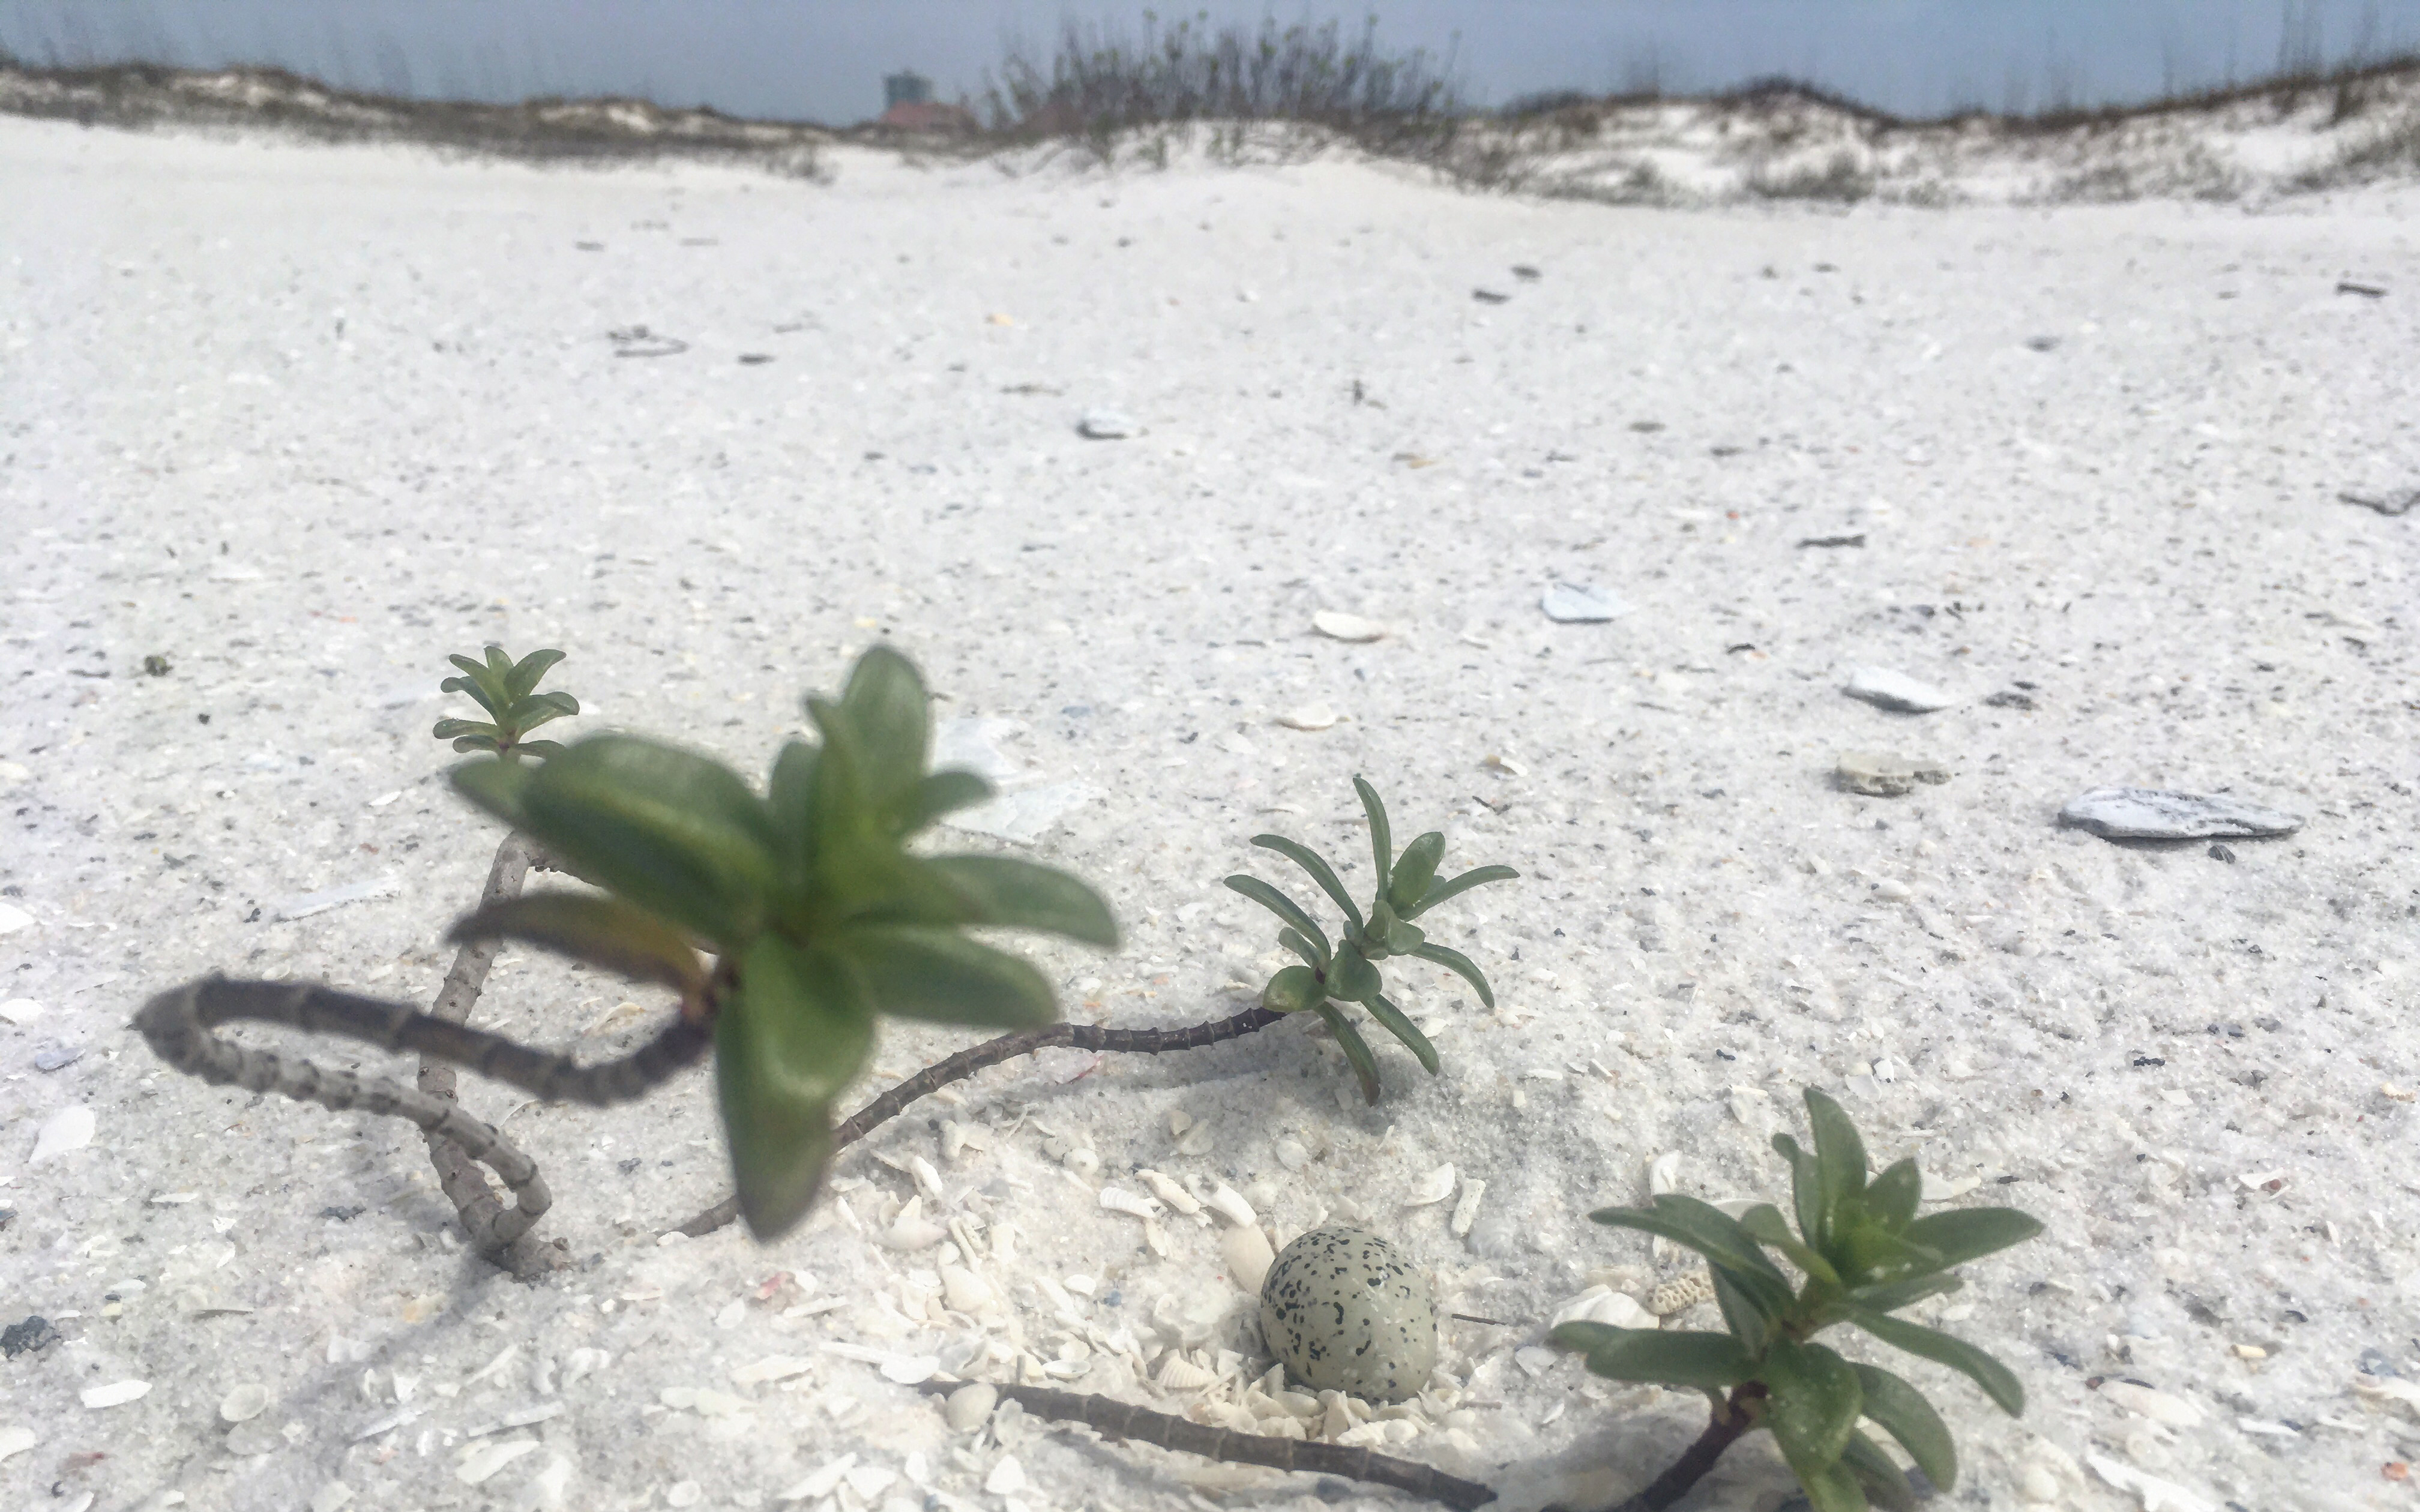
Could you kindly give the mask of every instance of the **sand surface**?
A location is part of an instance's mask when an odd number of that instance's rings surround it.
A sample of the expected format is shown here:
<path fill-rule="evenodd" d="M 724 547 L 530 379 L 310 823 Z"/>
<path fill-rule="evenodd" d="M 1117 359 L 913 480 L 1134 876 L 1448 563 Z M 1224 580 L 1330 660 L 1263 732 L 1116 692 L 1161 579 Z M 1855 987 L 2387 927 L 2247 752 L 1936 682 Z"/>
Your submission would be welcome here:
<path fill-rule="evenodd" d="M 565 170 L 0 120 L 0 1299 L 63 1335 L 0 1366 L 0 1425 L 36 1441 L 0 1462 L 0 1501 L 55 1508 L 767 1507 L 846 1454 L 841 1508 L 1314 1508 L 1319 1486 L 1011 1421 L 973 1438 L 850 1352 L 1080 1364 L 1072 1386 L 1187 1410 L 1134 1380 L 1172 1344 L 1257 1372 L 1215 1229 L 1102 1210 L 1138 1165 L 1245 1194 L 1280 1242 L 1330 1215 L 1383 1229 L 1432 1271 L 1445 1304 L 1514 1326 L 1449 1325 L 1458 1412 L 1394 1450 L 1494 1484 L 1509 1510 L 1634 1489 L 1697 1430 L 1701 1401 L 1617 1390 L 1520 1350 L 1594 1273 L 1639 1296 L 1688 1267 L 1584 1214 L 1644 1196 L 1652 1160 L 1708 1199 L 1783 1194 L 1767 1141 L 1812 1082 L 1844 1098 L 1883 1162 L 1918 1154 L 1939 1202 L 2009 1202 L 2051 1226 L 1926 1315 L 2008 1359 L 2032 1396 L 2022 1425 L 1916 1362 L 1966 1449 L 1962 1506 L 2407 1508 L 2420 1415 L 2355 1394 L 2356 1372 L 2420 1380 L 2420 1176 L 2416 1176 L 2420 525 L 2337 500 L 2420 486 L 2420 194 L 2393 186 L 2271 206 L 1656 210 L 1469 195 L 1370 164 L 1020 176 L 837 151 L 826 185 L 706 167 Z M 1218 884 L 1240 869 L 1294 885 L 1249 837 L 1275 827 L 1369 870 L 1350 776 L 1377 780 L 1404 835 L 1444 827 L 1450 868 L 1503 860 L 1526 873 L 1435 918 L 1499 986 L 1498 1011 L 1417 963 L 1396 995 L 1436 1036 L 1444 1075 L 1384 1047 L 1385 1102 L 1362 1107 L 1334 1047 L 1297 1024 L 1158 1061 L 1054 1054 L 1001 1068 L 895 1122 L 842 1162 L 839 1199 L 783 1243 L 657 1236 L 726 1190 L 705 1074 L 644 1106 L 598 1114 L 468 1088 L 545 1166 L 572 1269 L 531 1287 L 466 1254 L 408 1127 L 202 1086 L 161 1068 L 126 1023 L 148 994 L 204 971 L 287 976 L 427 1001 L 499 835 L 443 787 L 444 653 L 559 645 L 578 721 L 685 738 L 755 774 L 859 649 L 884 638 L 920 659 L 948 719 L 1057 815 L 1016 850 L 1094 880 L 1127 928 L 1119 952 L 1037 948 L 1076 1017 L 1166 1026 L 1232 1014 L 1280 960 L 1268 918 Z M 2076 793 L 2111 783 L 2219 791 L 2308 818 L 2288 840 L 2125 847 L 2055 824 Z M 648 1032 L 619 983 L 508 953 L 478 1022 L 598 1058 Z M 878 1245 L 925 1159 L 1003 1304 L 986 1318 L 926 1311 L 940 1258 Z M 1692 1506 L 1774 1508 L 1791 1482 L 1766 1442 L 1735 1450 Z M 1951 779 L 1896 798 L 1839 792 L 1835 760 L 1862 748 L 1939 762 Z M 1889 668 L 1956 695 L 1941 713 L 1895 715 L 1842 695 L 1858 666 Z M 1445 1164 L 1486 1187 L 1466 1237 L 1412 1196 Z M 1557 582 L 1615 594 L 1635 610 L 1606 625 L 1553 624 L 1540 599 Z M 971 1037 L 894 1027 L 877 1056 L 887 1082 Z M 1321 610 L 1380 622 L 1367 644 L 1316 634 Z M 1103 408 L 1140 427 L 1119 441 L 1077 434 Z M 1344 717 L 1315 733 L 1274 722 L 1316 702 Z M 266 1410 L 230 1427 L 221 1402 L 252 1385 Z M 986 1139 L 946 1159 L 942 1119 Z"/>

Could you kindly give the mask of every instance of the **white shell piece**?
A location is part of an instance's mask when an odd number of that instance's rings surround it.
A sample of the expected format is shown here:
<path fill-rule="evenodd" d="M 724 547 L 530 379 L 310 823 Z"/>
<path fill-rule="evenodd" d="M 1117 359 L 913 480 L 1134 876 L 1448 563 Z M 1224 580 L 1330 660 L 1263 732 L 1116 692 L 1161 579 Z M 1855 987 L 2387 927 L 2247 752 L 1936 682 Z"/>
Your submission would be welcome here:
<path fill-rule="evenodd" d="M 2353 1389 L 2356 1396 L 2366 1404 L 2381 1407 L 2390 1402 L 2399 1402 L 2414 1419 L 2420 1419 L 2420 1386 L 2409 1381 L 2392 1377 L 2373 1377 L 2364 1373 L 2356 1373 L 2353 1379 Z"/>
<path fill-rule="evenodd" d="M 2205 1416 L 2200 1409 L 2185 1399 L 2148 1387 L 2122 1381 L 2104 1382 L 2102 1394 L 2135 1413 L 2166 1426 L 2187 1427 L 2198 1426 Z"/>
<path fill-rule="evenodd" d="M 938 1202 L 941 1201 L 945 1195 L 938 1173 L 931 1164 L 920 1155 L 911 1156 L 908 1163 L 913 1179 L 923 1195 Z"/>
<path fill-rule="evenodd" d="M 1360 616 L 1338 611 L 1323 610 L 1314 614 L 1312 624 L 1315 630 L 1324 636 L 1350 642 L 1365 642 L 1376 640 L 1388 633 L 1385 625 Z"/>
<path fill-rule="evenodd" d="M 1656 1157 L 1650 1165 L 1648 1174 L 1649 1192 L 1652 1196 L 1671 1194 L 1677 1190 L 1677 1177 L 1682 1157 L 1680 1151 L 1668 1151 Z"/>
<path fill-rule="evenodd" d="M 947 1397 L 944 1412 L 945 1420 L 953 1431 L 966 1433 L 977 1430 L 988 1420 L 999 1400 L 997 1389 L 988 1383 L 975 1382 L 959 1388 Z"/>
<path fill-rule="evenodd" d="M 1650 1296 L 1649 1310 L 1659 1318 L 1668 1317 L 1699 1304 L 1714 1301 L 1715 1296 L 1711 1275 L 1703 1271 L 1658 1286 Z"/>
<path fill-rule="evenodd" d="M 798 1356 L 771 1355 L 737 1368 L 732 1373 L 733 1383 L 742 1386 L 752 1386 L 787 1379 L 804 1374 L 812 1368 L 810 1360 Z"/>
<path fill-rule="evenodd" d="M 816 1501 L 830 1495 L 837 1489 L 843 1478 L 857 1463 L 859 1456 L 852 1451 L 828 1462 L 778 1495 L 777 1500 L 786 1503 Z"/>
<path fill-rule="evenodd" d="M 1027 1488 L 1028 1478 L 1020 1463 L 1014 1455 L 1006 1455 L 995 1465 L 984 1483 L 984 1489 L 988 1493 L 1004 1497 L 1014 1495 Z"/>
<path fill-rule="evenodd" d="M 0 1462 L 39 1443 L 38 1436 L 31 1428 L 21 1426 L 14 1426 L 0 1429 Z"/>
<path fill-rule="evenodd" d="M 221 1419 L 230 1424 L 241 1423 L 256 1417 L 265 1410 L 271 1399 L 271 1395 L 266 1387 L 256 1383 L 247 1383 L 232 1389 L 222 1400 L 219 1410 Z"/>
<path fill-rule="evenodd" d="M 1257 1227 L 1249 1225 L 1222 1230 L 1219 1237 L 1221 1257 L 1227 1268 L 1231 1281 L 1245 1293 L 1257 1296 L 1275 1257 L 1275 1253 L 1266 1237 Z"/>
<path fill-rule="evenodd" d="M 1315 702 L 1286 710 L 1276 717 L 1276 722 L 1284 727 L 1299 731 L 1313 733 L 1327 730 L 1340 722 L 1342 717 L 1326 702 Z"/>
<path fill-rule="evenodd" d="M 1257 1215 L 1252 1207 L 1243 1196 L 1222 1182 L 1215 1190 L 1206 1204 L 1209 1210 L 1232 1225 L 1248 1227 L 1257 1224 Z"/>
<path fill-rule="evenodd" d="M 541 1447 L 540 1442 L 535 1439 L 475 1443 L 464 1456 L 455 1473 L 457 1479 L 466 1485 L 480 1485 L 514 1460 Z"/>
<path fill-rule="evenodd" d="M 922 1195 L 909 1199 L 888 1228 L 876 1237 L 887 1248 L 902 1252 L 914 1252 L 932 1247 L 949 1237 L 946 1227 L 923 1217 L 921 1210 Z"/>
<path fill-rule="evenodd" d="M 1156 1384 L 1165 1389 L 1174 1391 L 1194 1390 L 1210 1384 L 1218 1378 L 1214 1372 L 1196 1364 L 1176 1351 L 1171 1351 L 1155 1379 Z"/>
<path fill-rule="evenodd" d="M 1103 1209 L 1146 1219 L 1156 1216 L 1161 1210 L 1159 1203 L 1152 1198 L 1130 1193 L 1115 1186 L 1105 1186 L 1098 1195 L 1098 1205 Z"/>
<path fill-rule="evenodd" d="M 996 1309 L 999 1298 L 987 1280 L 963 1266 L 944 1265 L 940 1272 L 945 1299 L 950 1308 L 971 1315 L 981 1315 Z"/>
<path fill-rule="evenodd" d="M 1487 1185 L 1484 1180 L 1466 1177 L 1462 1182 L 1462 1193 L 1450 1220 L 1450 1231 L 1456 1238 L 1466 1237 L 1474 1224 Z"/>
<path fill-rule="evenodd" d="M 884 1360 L 878 1367 L 885 1379 L 898 1384 L 915 1385 L 930 1379 L 939 1371 L 939 1359 L 934 1356 L 901 1356 L 893 1355 Z"/>
<path fill-rule="evenodd" d="M 1590 1321 L 1634 1329 L 1652 1329 L 1658 1326 L 1658 1318 L 1627 1294 L 1600 1284 L 1561 1304 L 1551 1317 L 1550 1326 L 1571 1321 Z"/>
<path fill-rule="evenodd" d="M 44 1120 L 38 1129 L 35 1144 L 27 1165 L 39 1165 L 52 1158 L 88 1147 L 92 1143 L 97 1128 L 97 1117 L 90 1108 L 79 1104 L 62 1108 Z"/>
<path fill-rule="evenodd" d="M 1181 1214 L 1191 1216 L 1202 1211 L 1202 1204 L 1173 1180 L 1155 1170 L 1140 1169 L 1135 1173 L 1152 1191 L 1155 1196 Z"/>
<path fill-rule="evenodd" d="M 1433 1205 L 1451 1195 L 1456 1184 L 1456 1173 L 1452 1165 L 1448 1162 L 1427 1174 L 1405 1197 L 1404 1206 L 1412 1207 Z"/>
<path fill-rule="evenodd" d="M 151 1391 L 151 1383 L 140 1381 L 125 1381 L 101 1386 L 85 1389 L 80 1394 L 83 1404 L 89 1409 L 103 1409 L 125 1404 L 140 1399 Z"/>

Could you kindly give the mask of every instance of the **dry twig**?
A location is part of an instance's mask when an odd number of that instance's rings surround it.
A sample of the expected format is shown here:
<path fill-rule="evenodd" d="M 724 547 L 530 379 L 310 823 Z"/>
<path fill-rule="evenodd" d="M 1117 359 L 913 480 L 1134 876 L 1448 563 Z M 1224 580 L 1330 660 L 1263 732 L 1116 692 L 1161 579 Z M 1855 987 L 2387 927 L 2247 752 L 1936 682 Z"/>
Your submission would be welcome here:
<path fill-rule="evenodd" d="M 1381 1455 L 1371 1449 L 1247 1433 L 1213 1427 L 1103 1396 L 1014 1384 L 996 1385 L 1000 1396 L 1044 1419 L 1082 1423 L 1112 1440 L 1131 1440 L 1218 1461 L 1264 1466 L 1292 1472 L 1331 1474 L 1387 1487 L 1468 1512 L 1497 1499 L 1494 1491 L 1484 1485 L 1453 1477 L 1424 1464 Z M 947 1395 L 964 1382 L 927 1382 L 921 1388 L 930 1395 Z"/>

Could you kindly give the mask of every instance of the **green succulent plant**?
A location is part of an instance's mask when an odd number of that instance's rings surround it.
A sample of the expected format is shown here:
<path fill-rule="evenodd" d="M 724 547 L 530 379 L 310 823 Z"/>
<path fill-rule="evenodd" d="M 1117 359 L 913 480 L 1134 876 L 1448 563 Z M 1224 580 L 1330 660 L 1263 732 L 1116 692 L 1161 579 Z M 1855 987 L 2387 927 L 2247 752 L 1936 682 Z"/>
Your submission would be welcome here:
<path fill-rule="evenodd" d="M 718 1091 L 741 1212 L 760 1240 L 783 1233 L 812 1206 L 834 1147 L 831 1103 L 870 1059 L 880 1014 L 995 1028 L 1028 1029 L 1057 1019 L 1051 985 L 1032 964 L 968 937 L 970 925 L 1032 929 L 1109 948 L 1118 932 L 1103 899 L 1072 875 L 992 855 L 912 855 L 905 842 L 944 814 L 989 797 L 990 785 L 967 771 L 927 771 L 931 742 L 926 687 L 907 657 L 880 646 L 860 657 L 839 700 L 806 699 L 820 744 L 791 741 L 780 750 L 762 796 L 721 762 L 676 747 L 622 734 L 596 734 L 566 746 L 539 766 L 480 761 L 456 767 L 451 779 L 461 795 L 535 839 L 607 897 L 556 891 L 497 903 L 458 925 L 457 937 L 516 937 L 678 991 L 687 1015 L 712 1023 Z M 692 940 L 717 958 L 701 964 Z"/>
<path fill-rule="evenodd" d="M 1270 910 L 1282 922 L 1279 941 L 1303 960 L 1276 973 L 1262 990 L 1262 1005 L 1280 1013 L 1314 1011 L 1332 1031 L 1357 1074 L 1366 1100 L 1375 1103 L 1381 1095 L 1375 1059 L 1367 1042 L 1338 1004 L 1357 1003 L 1406 1045 L 1432 1075 L 1440 1069 L 1436 1050 L 1421 1031 L 1386 995 L 1377 963 L 1394 955 L 1418 957 L 1444 966 L 1468 980 L 1484 1005 L 1494 1008 L 1494 992 L 1476 964 L 1460 952 L 1433 942 L 1411 921 L 1447 900 L 1483 884 L 1518 877 L 1516 870 L 1499 865 L 1481 867 L 1444 881 L 1436 879 L 1446 840 L 1437 830 L 1421 834 L 1395 855 L 1386 808 L 1372 785 L 1357 775 L 1353 782 L 1368 815 L 1375 871 L 1374 895 L 1365 917 L 1326 860 L 1305 845 L 1273 833 L 1253 837 L 1252 844 L 1277 852 L 1298 864 L 1340 909 L 1348 924 L 1333 945 L 1310 913 L 1275 887 L 1247 873 L 1227 877 L 1225 886 Z"/>
<path fill-rule="evenodd" d="M 2024 1390 L 2012 1372 L 1986 1351 L 1947 1334 L 1891 1315 L 1903 1307 L 1962 1288 L 1952 1268 L 2036 1237 L 2043 1226 L 2024 1212 L 1997 1208 L 1952 1210 L 1916 1217 L 1921 1180 L 1912 1157 L 1869 1179 L 1864 1141 L 1839 1103 L 1817 1089 L 1805 1091 L 1816 1148 L 1811 1155 L 1784 1133 L 1772 1145 L 1792 1165 L 1796 1232 L 1771 1203 L 1751 1207 L 1736 1219 L 1708 1203 L 1679 1195 L 1658 1195 L 1649 1208 L 1608 1208 L 1591 1213 L 1593 1221 L 1660 1236 L 1706 1258 L 1728 1333 L 1629 1329 L 1594 1321 L 1565 1322 L 1551 1331 L 1550 1344 L 1585 1354 L 1589 1371 L 1610 1380 L 1700 1389 L 1714 1403 L 1714 1453 L 1748 1431 L 1769 1428 L 1817 1512 L 1860 1512 L 1875 1504 L 1894 1512 L 1916 1505 L 1914 1491 L 1895 1461 L 1857 1427 L 1862 1417 L 1893 1437 L 1936 1488 L 1950 1489 L 1958 1471 L 1954 1444 L 1938 1412 L 1914 1386 L 1886 1369 L 1848 1360 L 1812 1336 L 1839 1323 L 1854 1324 L 1885 1344 L 1962 1373 L 2011 1416 L 2024 1412 Z M 1764 1251 L 1769 1247 L 1801 1273 L 1796 1286 Z"/>
<path fill-rule="evenodd" d="M 556 718 L 580 714 L 579 701 L 567 692 L 536 692 L 536 685 L 566 654 L 552 649 L 535 651 L 515 663 L 499 644 L 487 645 L 483 661 L 457 654 L 447 657 L 464 675 L 444 679 L 441 691 L 466 693 L 490 716 L 489 722 L 442 717 L 431 731 L 433 738 L 451 741 L 457 752 L 485 751 L 511 762 L 525 754 L 550 758 L 565 748 L 553 740 L 529 740 L 528 733 Z"/>

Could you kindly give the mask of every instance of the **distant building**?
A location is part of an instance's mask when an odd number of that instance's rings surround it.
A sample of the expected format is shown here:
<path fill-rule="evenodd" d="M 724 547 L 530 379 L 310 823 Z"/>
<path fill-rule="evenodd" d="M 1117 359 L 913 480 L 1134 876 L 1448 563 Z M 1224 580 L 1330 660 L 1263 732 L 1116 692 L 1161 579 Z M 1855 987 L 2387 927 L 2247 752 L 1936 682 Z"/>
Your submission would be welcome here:
<path fill-rule="evenodd" d="M 964 108 L 932 100 L 932 80 L 912 70 L 906 70 L 884 76 L 886 109 L 876 124 L 892 130 L 922 132 L 971 132 L 979 128 L 974 116 Z"/>

